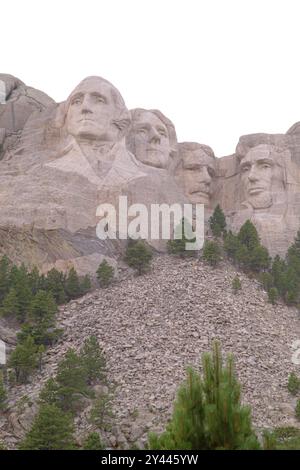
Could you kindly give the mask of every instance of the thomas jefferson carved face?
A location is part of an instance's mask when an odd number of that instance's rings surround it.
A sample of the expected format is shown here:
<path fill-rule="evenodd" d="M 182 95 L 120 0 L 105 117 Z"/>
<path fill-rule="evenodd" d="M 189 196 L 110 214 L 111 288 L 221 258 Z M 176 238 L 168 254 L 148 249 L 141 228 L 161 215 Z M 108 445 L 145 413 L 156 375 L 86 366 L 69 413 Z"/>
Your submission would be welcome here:
<path fill-rule="evenodd" d="M 81 82 L 72 93 L 68 99 L 67 105 L 68 105 L 66 120 L 66 124 L 67 132 L 79 140 L 106 141 L 117 141 L 120 128 L 118 125 L 118 119 L 123 111 L 126 110 L 125 105 L 118 91 L 107 81 L 98 77 L 90 77 Z"/>
<path fill-rule="evenodd" d="M 131 150 L 135 155 L 138 160 L 145 164 L 158 168 L 166 168 L 168 165 L 171 149 L 169 134 L 168 129 L 164 122 L 154 113 L 151 111 L 142 110 L 142 111 L 135 112 L 133 120 L 130 138 L 131 142 Z"/>
<path fill-rule="evenodd" d="M 268 208 L 272 205 L 274 193 L 284 191 L 284 172 L 280 158 L 280 154 L 274 145 L 259 145 L 249 150 L 245 156 L 240 162 L 241 178 L 246 194 L 246 201 L 250 203 L 254 209 Z"/>
<path fill-rule="evenodd" d="M 208 205 L 214 189 L 213 185 L 214 181 L 213 181 L 216 174 L 216 165 L 214 157 L 205 152 L 205 150 L 199 146 L 199 147 L 192 150 L 187 149 L 183 150 L 183 179 L 186 194 L 192 203 L 196 203 Z"/>

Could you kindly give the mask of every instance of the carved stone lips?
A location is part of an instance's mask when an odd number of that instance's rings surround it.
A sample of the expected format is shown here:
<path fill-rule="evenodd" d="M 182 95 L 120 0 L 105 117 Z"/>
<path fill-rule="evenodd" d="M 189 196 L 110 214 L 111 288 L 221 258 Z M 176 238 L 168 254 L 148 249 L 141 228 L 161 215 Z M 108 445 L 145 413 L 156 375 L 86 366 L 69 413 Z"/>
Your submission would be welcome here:
<path fill-rule="evenodd" d="M 251 194 L 255 194 L 261 192 L 265 190 L 265 188 L 259 187 L 254 187 L 256 188 L 250 187 L 252 188 L 249 188 L 248 192 Z"/>

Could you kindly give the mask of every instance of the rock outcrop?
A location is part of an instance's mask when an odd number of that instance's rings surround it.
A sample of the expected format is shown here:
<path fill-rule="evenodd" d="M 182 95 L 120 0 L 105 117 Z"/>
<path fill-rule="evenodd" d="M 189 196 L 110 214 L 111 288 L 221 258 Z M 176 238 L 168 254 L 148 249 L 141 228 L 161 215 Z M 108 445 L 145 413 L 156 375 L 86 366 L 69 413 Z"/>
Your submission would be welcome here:
<path fill-rule="evenodd" d="M 284 255 L 300 226 L 300 127 L 298 122 L 285 134 L 253 134 L 241 137 L 233 155 L 217 158 L 209 146 L 196 143 L 178 143 L 174 124 L 159 111 L 139 108 L 129 111 L 119 91 L 108 81 L 99 77 L 88 77 L 75 88 L 65 102 L 58 104 L 46 95 L 25 85 L 17 78 L 7 75 L 0 75 L 0 82 L 5 91 L 0 106 L 0 150 L 2 159 L 0 163 L 0 251 L 9 255 L 12 261 L 36 265 L 43 271 L 55 266 L 76 265 L 80 273 L 92 272 L 103 255 L 115 263 L 122 252 L 123 243 L 119 239 L 120 231 L 115 228 L 116 240 L 100 239 L 96 229 L 99 219 L 99 205 L 113 205 L 118 219 L 119 196 L 128 196 L 128 205 L 143 204 L 149 212 L 153 204 L 177 204 L 181 207 L 187 202 L 205 204 L 206 221 L 214 207 L 219 203 L 227 215 L 229 227 L 237 231 L 245 220 L 251 219 L 257 227 L 262 241 L 272 254 Z M 153 247 L 160 251 L 165 249 L 165 242 L 153 239 L 150 228 L 146 237 Z"/>

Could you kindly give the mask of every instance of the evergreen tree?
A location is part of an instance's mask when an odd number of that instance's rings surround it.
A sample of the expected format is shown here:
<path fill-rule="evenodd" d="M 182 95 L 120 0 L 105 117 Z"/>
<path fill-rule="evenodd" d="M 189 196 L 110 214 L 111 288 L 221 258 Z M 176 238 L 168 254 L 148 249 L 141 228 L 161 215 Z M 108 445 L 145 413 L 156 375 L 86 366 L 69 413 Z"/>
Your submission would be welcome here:
<path fill-rule="evenodd" d="M 298 420 L 300 420 L 300 399 L 298 399 L 296 403 L 295 411 L 295 415 Z"/>
<path fill-rule="evenodd" d="M 58 407 L 60 407 L 59 386 L 55 378 L 51 377 L 46 383 L 42 390 L 41 391 L 39 396 L 39 400 L 40 404 L 47 404 L 54 405 Z"/>
<path fill-rule="evenodd" d="M 251 256 L 251 252 L 247 247 L 246 245 L 240 244 L 238 250 L 237 248 L 236 256 L 236 260 L 240 268 L 245 269 L 249 268 L 250 264 Z"/>
<path fill-rule="evenodd" d="M 261 272 L 259 275 L 259 280 L 261 283 L 264 289 L 264 290 L 268 292 L 273 286 L 274 288 L 274 279 L 271 273 L 269 272 Z"/>
<path fill-rule="evenodd" d="M 95 336 L 91 336 L 85 340 L 84 344 L 80 352 L 80 356 L 84 370 L 86 371 L 87 376 L 87 380 L 89 384 L 96 380 L 105 380 L 106 364 L 105 359 L 102 351 Z"/>
<path fill-rule="evenodd" d="M 38 414 L 34 420 L 31 428 L 18 448 L 24 450 L 68 450 L 76 448 L 73 436 L 74 430 L 72 415 L 63 412 L 54 405 L 49 404 L 45 404 L 40 407 Z"/>
<path fill-rule="evenodd" d="M 80 281 L 77 273 L 73 266 L 69 271 L 65 284 L 65 289 L 67 296 L 69 300 L 72 299 L 78 298 L 81 294 L 81 290 Z"/>
<path fill-rule="evenodd" d="M 87 385 L 88 377 L 87 372 L 83 366 L 81 359 L 71 347 L 67 352 L 64 359 L 59 363 L 56 379 L 58 386 L 57 392 L 59 405 L 63 411 L 68 411 L 75 412 L 82 396 L 90 396 L 90 392 Z"/>
<path fill-rule="evenodd" d="M 279 296 L 278 291 L 276 287 L 272 287 L 268 292 L 268 294 L 269 302 L 274 305 L 277 301 Z"/>
<path fill-rule="evenodd" d="M 228 357 L 226 366 L 222 366 L 222 358 L 218 344 L 215 343 L 212 355 L 208 354 L 203 354 L 203 378 L 192 368 L 188 369 L 186 381 L 179 389 L 175 403 L 172 418 L 167 427 L 165 432 L 160 435 L 150 433 L 149 440 L 149 449 L 166 450 L 180 449 L 184 450 L 241 449 L 258 449 L 260 446 L 252 428 L 250 408 L 241 404 L 240 387 L 234 372 L 232 356 Z"/>
<path fill-rule="evenodd" d="M 194 243 L 196 239 L 195 238 L 192 233 L 192 228 L 189 222 L 184 218 L 182 218 L 181 222 L 175 229 L 175 234 L 174 239 L 168 240 L 167 244 L 167 248 L 169 253 L 174 255 L 178 255 L 181 257 L 189 257 L 195 255 L 195 250 L 187 250 L 187 243 Z"/>
<path fill-rule="evenodd" d="M 235 294 L 237 294 L 238 291 L 241 290 L 242 286 L 241 287 L 241 282 L 238 276 L 236 275 L 233 280 L 232 283 L 232 288 Z"/>
<path fill-rule="evenodd" d="M 99 434 L 95 432 L 93 432 L 89 434 L 83 443 L 83 445 L 82 449 L 85 450 L 103 450 L 105 447 L 103 445 Z"/>
<path fill-rule="evenodd" d="M 28 318 L 32 327 L 31 334 L 35 340 L 36 344 L 42 344 L 47 345 L 52 343 L 56 338 L 58 334 L 58 330 L 55 330 L 55 315 L 57 311 L 57 306 L 55 302 L 51 291 L 47 292 L 42 290 L 39 290 L 36 295 L 33 299 L 30 305 Z"/>
<path fill-rule="evenodd" d="M 30 281 L 28 273 L 24 265 L 18 267 L 14 265 L 11 270 L 10 277 L 10 283 L 11 287 L 15 289 L 18 300 L 19 307 L 18 316 L 18 321 L 25 322 L 26 318 L 32 298 L 33 297 L 30 285 Z"/>
<path fill-rule="evenodd" d="M 296 235 L 294 243 L 289 247 L 286 258 L 287 258 L 287 262 L 288 266 L 292 268 L 296 274 L 299 279 L 300 279 L 300 230 L 299 230 Z"/>
<path fill-rule="evenodd" d="M 215 237 L 219 237 L 226 232 L 226 219 L 224 213 L 221 208 L 219 204 L 218 204 L 214 210 L 213 214 L 210 218 L 209 221 L 210 227 L 212 232 Z"/>
<path fill-rule="evenodd" d="M 2 316 L 13 316 L 17 319 L 19 317 L 20 309 L 18 297 L 15 288 L 12 287 L 4 298 L 2 306 L 0 311 Z"/>
<path fill-rule="evenodd" d="M 143 274 L 145 272 L 149 269 L 151 260 L 153 256 L 150 248 L 146 245 L 144 241 L 140 240 L 134 241 L 136 240 L 129 240 L 128 246 L 126 250 L 125 260 L 128 265 L 136 270 L 139 275 Z"/>
<path fill-rule="evenodd" d="M 216 266 L 220 260 L 221 258 L 221 250 L 219 244 L 215 241 L 206 240 L 204 244 L 203 251 L 203 259 L 207 262 L 212 266 Z"/>
<path fill-rule="evenodd" d="M 0 303 L 1 303 L 7 294 L 9 290 L 10 286 L 10 278 L 11 264 L 8 258 L 4 255 L 0 260 Z"/>
<path fill-rule="evenodd" d="M 249 258 L 249 267 L 252 271 L 257 272 L 268 269 L 269 268 L 271 259 L 268 252 L 267 248 L 261 245 L 257 245 L 253 250 L 251 250 Z"/>
<path fill-rule="evenodd" d="M 37 365 L 38 360 L 37 355 L 37 348 L 32 337 L 28 336 L 22 343 L 19 343 L 11 354 L 8 362 L 8 366 L 14 369 L 17 383 L 27 383 L 29 375 L 33 372 Z"/>
<path fill-rule="evenodd" d="M 256 228 L 250 220 L 247 220 L 242 226 L 239 231 L 238 236 L 239 241 L 251 251 L 257 247 L 260 243 L 258 233 Z"/>
<path fill-rule="evenodd" d="M 293 372 L 289 375 L 288 380 L 288 389 L 291 394 L 296 395 L 300 390 L 300 380 L 294 372 Z"/>
<path fill-rule="evenodd" d="M 80 287 L 81 295 L 83 295 L 90 291 L 90 290 L 92 286 L 91 281 L 89 275 L 85 275 L 82 280 L 80 284 Z"/>
<path fill-rule="evenodd" d="M 237 256 L 237 253 L 241 246 L 241 242 L 239 240 L 237 235 L 235 235 L 230 231 L 225 235 L 224 240 L 224 249 L 228 257 L 233 261 L 235 261 Z"/>
<path fill-rule="evenodd" d="M 0 371 L 0 411 L 2 411 L 6 409 L 6 404 L 7 396 L 6 389 L 4 385 L 3 374 L 1 370 Z"/>
<path fill-rule="evenodd" d="M 284 296 L 287 290 L 287 279 L 286 275 L 287 271 L 287 266 L 284 260 L 283 260 L 277 255 L 276 255 L 273 261 L 271 269 L 271 273 L 274 280 L 274 285 L 278 290 L 281 296 Z"/>
<path fill-rule="evenodd" d="M 58 305 L 62 304 L 66 302 L 66 295 L 64 285 L 65 281 L 65 277 L 63 273 L 54 268 L 53 268 L 47 273 L 46 282 L 46 290 L 52 292 L 55 301 Z"/>
<path fill-rule="evenodd" d="M 42 280 L 41 279 L 38 268 L 35 266 L 34 267 L 30 273 L 28 274 L 29 284 L 30 289 L 33 296 L 37 293 L 37 291 L 43 288 L 41 285 Z"/>
<path fill-rule="evenodd" d="M 114 268 L 104 259 L 100 264 L 96 272 L 97 273 L 97 277 L 100 283 L 101 287 L 107 287 L 111 282 L 114 276 Z"/>

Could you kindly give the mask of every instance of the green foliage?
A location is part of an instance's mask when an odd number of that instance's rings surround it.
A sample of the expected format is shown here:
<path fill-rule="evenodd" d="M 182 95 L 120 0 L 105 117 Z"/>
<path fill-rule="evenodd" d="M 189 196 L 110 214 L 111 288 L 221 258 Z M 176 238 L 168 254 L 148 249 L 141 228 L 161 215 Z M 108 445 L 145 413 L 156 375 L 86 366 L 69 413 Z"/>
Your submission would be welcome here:
<path fill-rule="evenodd" d="M 260 243 L 258 234 L 257 230 L 254 225 L 250 220 L 247 220 L 242 226 L 238 234 L 238 238 L 242 245 L 246 246 L 246 247 L 251 251 L 257 247 Z"/>
<path fill-rule="evenodd" d="M 67 299 L 64 286 L 65 282 L 65 275 L 54 268 L 52 268 L 47 274 L 46 281 L 45 279 L 46 288 L 45 290 L 52 293 L 56 303 L 59 305 L 65 303 Z"/>
<path fill-rule="evenodd" d="M 267 248 L 261 245 L 257 245 L 249 254 L 249 267 L 252 271 L 257 272 L 268 269 L 270 265 L 270 261 L 271 261 Z"/>
<path fill-rule="evenodd" d="M 4 385 L 3 374 L 1 370 L 0 371 L 0 411 L 2 411 L 6 409 L 6 404 L 7 396 L 6 389 Z"/>
<path fill-rule="evenodd" d="M 250 408 L 242 405 L 240 398 L 240 387 L 234 372 L 232 356 L 228 356 L 227 364 L 223 366 L 221 353 L 218 343 L 214 343 L 213 354 L 203 354 L 203 377 L 190 367 L 187 372 L 187 378 L 178 391 L 171 420 L 167 426 L 166 431 L 160 435 L 153 433 L 149 435 L 149 449 L 166 450 L 180 449 L 184 450 L 241 449 L 258 449 L 260 446 L 252 428 L 251 421 Z"/>
<path fill-rule="evenodd" d="M 232 283 L 232 288 L 235 294 L 240 290 L 241 290 L 242 287 L 241 282 L 238 276 L 236 275 L 233 280 Z"/>
<path fill-rule="evenodd" d="M 143 274 L 145 272 L 149 269 L 151 260 L 153 256 L 152 252 L 148 246 L 146 245 L 144 241 L 140 240 L 135 241 L 130 239 L 126 251 L 125 258 L 125 262 L 131 267 L 135 269 L 139 275 Z"/>
<path fill-rule="evenodd" d="M 10 288 L 10 278 L 11 264 L 7 256 L 3 256 L 0 260 L 0 301 L 1 303 L 7 294 Z"/>
<path fill-rule="evenodd" d="M 3 300 L 3 303 L 0 311 L 2 316 L 14 316 L 18 318 L 20 314 L 20 309 L 18 297 L 16 291 L 15 287 L 11 287 L 9 291 Z"/>
<path fill-rule="evenodd" d="M 82 449 L 85 450 L 102 450 L 105 448 L 102 442 L 99 434 L 95 432 L 91 432 L 84 441 L 83 444 Z"/>
<path fill-rule="evenodd" d="M 75 269 L 72 267 L 69 272 L 65 282 L 65 289 L 67 296 L 68 300 L 74 299 L 79 297 L 81 294 L 81 290 L 80 281 L 77 273 Z"/>
<path fill-rule="evenodd" d="M 212 266 L 216 266 L 221 259 L 221 250 L 220 246 L 217 241 L 206 240 L 204 244 L 203 251 L 203 260 L 210 264 Z"/>
<path fill-rule="evenodd" d="M 221 208 L 219 204 L 218 204 L 214 210 L 213 215 L 210 217 L 209 221 L 210 227 L 212 232 L 215 237 L 219 237 L 226 232 L 226 220 L 225 215 Z"/>
<path fill-rule="evenodd" d="M 114 275 L 114 268 L 106 261 L 108 260 L 103 260 L 100 264 L 96 272 L 97 273 L 97 277 L 100 283 L 101 287 L 106 287 L 112 282 Z"/>
<path fill-rule="evenodd" d="M 85 340 L 84 344 L 80 352 L 80 356 L 82 365 L 86 373 L 86 381 L 90 384 L 97 380 L 104 381 L 106 376 L 106 363 L 105 358 L 101 349 L 95 336 L 92 336 Z"/>
<path fill-rule="evenodd" d="M 298 395 L 297 394 L 300 390 L 300 380 L 294 372 L 291 372 L 288 378 L 288 384 L 287 386 L 290 393 L 294 395 Z"/>
<path fill-rule="evenodd" d="M 267 292 L 273 287 L 274 283 L 274 279 L 271 273 L 269 272 L 261 272 L 258 278 L 262 285 L 265 291 L 267 291 Z"/>
<path fill-rule="evenodd" d="M 298 399 L 296 404 L 295 411 L 295 415 L 298 420 L 300 420 L 300 399 Z"/>
<path fill-rule="evenodd" d="M 30 304 L 32 300 L 33 296 L 30 286 L 29 280 L 28 273 L 24 265 L 21 265 L 21 267 L 13 266 L 11 270 L 10 277 L 10 282 L 12 286 L 15 290 L 18 301 L 18 313 L 17 318 L 20 322 L 24 322 L 26 320 L 26 316 L 29 309 Z"/>
<path fill-rule="evenodd" d="M 21 450 L 69 450 L 75 448 L 74 437 L 73 439 L 74 428 L 71 414 L 65 413 L 54 405 L 50 404 L 43 404 L 40 408 L 31 428 L 18 448 Z"/>
<path fill-rule="evenodd" d="M 92 286 L 91 281 L 89 275 L 85 275 L 82 280 L 80 285 L 81 295 L 85 295 L 88 291 L 89 292 Z"/>
<path fill-rule="evenodd" d="M 173 255 L 178 255 L 183 258 L 183 257 L 187 257 L 194 256 L 195 252 L 194 250 L 187 250 L 186 247 L 187 243 L 191 243 L 195 242 L 195 238 L 192 233 L 192 228 L 188 221 L 184 218 L 182 218 L 181 222 L 175 229 L 175 234 L 174 239 L 168 240 L 167 245 L 168 252 Z M 186 234 L 191 236 L 186 236 Z"/>
<path fill-rule="evenodd" d="M 24 342 L 18 344 L 14 350 L 11 354 L 8 363 L 8 367 L 14 368 L 16 381 L 18 383 L 26 383 L 30 375 L 36 367 L 38 363 L 37 347 L 34 342 L 33 338 L 31 336 L 27 336 Z"/>
<path fill-rule="evenodd" d="M 106 430 L 110 429 L 110 420 L 113 416 L 111 405 L 111 401 L 112 397 L 110 391 L 106 392 L 105 391 L 101 391 L 95 400 L 93 408 L 91 410 L 90 418 L 90 422 L 95 425 L 100 429 Z"/>
<path fill-rule="evenodd" d="M 279 297 L 279 295 L 278 291 L 276 287 L 272 287 L 268 292 L 268 298 L 270 303 L 274 305 L 275 304 L 276 304 Z"/>
<path fill-rule="evenodd" d="M 278 427 L 269 432 L 265 432 L 263 435 L 263 450 L 300 450 L 300 429 L 293 427 Z"/>
<path fill-rule="evenodd" d="M 231 261 L 235 261 L 237 257 L 237 252 L 241 246 L 241 242 L 239 240 L 237 235 L 235 235 L 230 231 L 225 235 L 224 240 L 224 249 L 227 255 Z"/>

